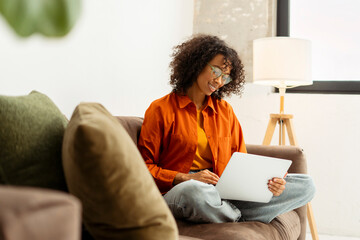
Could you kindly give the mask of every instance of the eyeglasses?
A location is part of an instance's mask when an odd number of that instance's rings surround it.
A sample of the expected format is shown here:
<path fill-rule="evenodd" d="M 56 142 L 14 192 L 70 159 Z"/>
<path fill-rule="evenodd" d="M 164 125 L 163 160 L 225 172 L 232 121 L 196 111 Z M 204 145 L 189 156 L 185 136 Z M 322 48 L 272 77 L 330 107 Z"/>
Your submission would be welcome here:
<path fill-rule="evenodd" d="M 225 85 L 231 82 L 232 80 L 229 74 L 224 74 L 220 68 L 213 66 L 212 65 L 208 63 L 208 64 L 211 68 L 213 73 L 215 76 L 214 80 L 215 79 L 221 76 L 222 76 L 222 83 Z"/>

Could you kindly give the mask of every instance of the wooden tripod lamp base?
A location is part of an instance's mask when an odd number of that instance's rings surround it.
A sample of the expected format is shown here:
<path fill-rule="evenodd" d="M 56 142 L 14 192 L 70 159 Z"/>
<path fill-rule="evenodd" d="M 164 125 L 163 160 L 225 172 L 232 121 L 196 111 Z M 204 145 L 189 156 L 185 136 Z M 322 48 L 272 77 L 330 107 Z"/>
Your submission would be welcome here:
<path fill-rule="evenodd" d="M 279 114 L 270 114 L 270 118 L 264 139 L 263 141 L 263 145 L 270 145 L 275 129 L 277 124 L 279 124 L 279 145 L 285 145 L 285 140 L 286 136 L 285 125 L 287 130 L 290 145 L 298 146 L 298 143 L 295 134 L 292 121 L 294 115 L 281 113 Z M 307 217 L 312 237 L 313 240 L 319 240 L 317 229 L 313 213 L 312 207 L 310 201 L 307 205 Z"/>
<path fill-rule="evenodd" d="M 292 114 L 270 114 L 270 121 L 269 121 L 264 140 L 263 141 L 263 145 L 270 145 L 276 126 L 277 122 L 279 125 L 279 145 L 285 145 L 286 134 L 285 127 L 286 126 L 288 133 L 290 144 L 291 145 L 297 146 L 298 144 L 294 133 L 292 120 L 293 116 Z"/>

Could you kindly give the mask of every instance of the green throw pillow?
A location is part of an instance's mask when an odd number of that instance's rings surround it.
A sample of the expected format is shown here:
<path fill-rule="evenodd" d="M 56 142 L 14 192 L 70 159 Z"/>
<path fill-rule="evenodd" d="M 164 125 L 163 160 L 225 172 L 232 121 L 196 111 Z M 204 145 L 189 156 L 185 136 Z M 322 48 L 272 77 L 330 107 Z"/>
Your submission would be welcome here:
<path fill-rule="evenodd" d="M 34 91 L 25 96 L 0 96 L 0 184 L 30 186 L 48 188 L 66 191 L 66 184 L 63 171 L 61 159 L 61 149 L 63 136 L 67 122 L 65 117 L 51 100 L 45 94 Z"/>
<path fill-rule="evenodd" d="M 109 113 L 102 105 L 94 103 L 81 103 L 75 110 L 65 132 L 63 147 L 63 162 L 65 174 L 70 193 L 74 195 L 80 199 L 83 207 L 83 220 L 86 227 L 94 238 L 104 240 L 130 239 L 153 240 L 163 239 L 170 240 L 177 239 L 178 235 L 176 223 L 168 207 L 160 193 L 135 144 L 118 120 Z"/>

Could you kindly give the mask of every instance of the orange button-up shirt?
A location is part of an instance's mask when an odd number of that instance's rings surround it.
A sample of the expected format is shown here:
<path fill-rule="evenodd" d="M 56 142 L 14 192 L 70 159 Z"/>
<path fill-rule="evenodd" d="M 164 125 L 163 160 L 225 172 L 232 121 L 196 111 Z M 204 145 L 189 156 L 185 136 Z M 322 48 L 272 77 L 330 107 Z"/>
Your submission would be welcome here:
<path fill-rule="evenodd" d="M 197 113 L 195 105 L 188 96 L 183 96 L 175 93 L 171 93 L 161 98 L 154 101 L 146 111 L 138 143 L 138 147 L 141 154 L 160 191 L 164 194 L 172 188 L 175 175 L 179 172 L 184 173 L 188 173 L 192 165 L 198 144 L 197 131 Z M 219 100 L 212 97 L 207 97 L 207 101 L 202 113 L 204 130 L 208 139 L 213 158 L 212 160 L 213 172 L 220 176 L 224 170 L 233 152 L 246 152 L 245 144 L 241 127 L 235 115 L 231 106 L 224 100 Z"/>

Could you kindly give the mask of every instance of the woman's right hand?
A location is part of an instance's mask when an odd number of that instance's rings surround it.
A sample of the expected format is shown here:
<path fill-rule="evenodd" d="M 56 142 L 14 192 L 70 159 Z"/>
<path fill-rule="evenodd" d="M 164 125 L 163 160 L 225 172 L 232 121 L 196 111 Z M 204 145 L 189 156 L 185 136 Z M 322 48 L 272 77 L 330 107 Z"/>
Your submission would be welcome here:
<path fill-rule="evenodd" d="M 182 182 L 192 179 L 200 181 L 206 183 L 216 185 L 219 179 L 219 176 L 216 174 L 206 169 L 195 173 L 189 174 L 181 173 L 177 173 L 174 179 L 173 184 L 176 185 Z"/>

